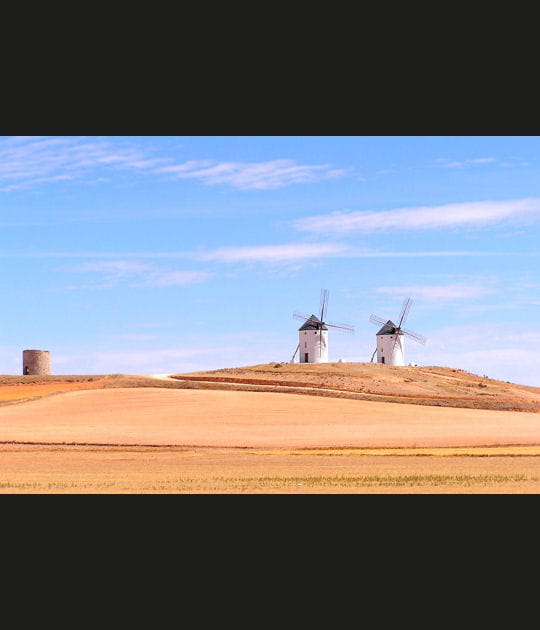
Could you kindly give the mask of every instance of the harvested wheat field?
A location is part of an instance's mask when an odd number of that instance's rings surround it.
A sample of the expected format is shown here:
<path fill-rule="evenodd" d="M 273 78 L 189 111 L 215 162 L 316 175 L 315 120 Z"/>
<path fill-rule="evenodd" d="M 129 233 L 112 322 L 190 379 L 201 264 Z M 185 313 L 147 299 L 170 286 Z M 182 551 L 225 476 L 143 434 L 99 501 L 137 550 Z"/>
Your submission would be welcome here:
<path fill-rule="evenodd" d="M 23 442 L 166 446 L 258 447 L 271 448 L 312 448 L 445 446 L 532 445 L 540 442 L 540 414 L 533 413 L 447 408 L 376 402 L 370 402 L 262 392 L 215 391 L 149 388 L 117 388 L 113 389 L 71 392 L 0 408 L 0 442 Z"/>
<path fill-rule="evenodd" d="M 490 408 L 474 408 L 476 398 L 483 402 L 477 376 L 434 368 L 425 369 L 421 387 L 407 381 L 406 373 L 387 366 L 333 364 L 303 367 L 302 381 L 285 372 L 299 366 L 271 365 L 242 369 L 253 376 L 223 376 L 223 371 L 158 379 L 145 376 L 53 377 L 15 384 L 16 376 L 0 379 L 0 488 L 0 493 L 506 493 L 538 493 L 540 489 L 540 389 L 489 381 Z M 382 399 L 359 399 L 366 376 L 375 375 Z M 450 405 L 439 404 L 453 397 L 448 378 L 460 381 Z M 430 403 L 408 400 L 406 396 L 431 396 Z M 276 384 L 269 375 L 285 367 Z M 465 398 L 469 408 L 456 407 L 459 398 Z M 466 398 L 461 390 L 469 381 L 471 391 Z M 335 379 L 350 378 L 335 390 Z M 14 394 L 16 387 L 24 387 L 24 397 Z M 351 374 L 336 377 L 336 367 Z M 51 388 L 49 396 L 44 395 L 43 385 Z"/>
<path fill-rule="evenodd" d="M 341 452 L 280 451 L 259 449 L 242 449 L 114 447 L 3 445 L 0 449 L 0 493 L 101 493 L 150 493 L 215 494 L 219 493 L 282 494 L 361 493 L 365 494 L 472 493 L 538 493 L 540 489 L 539 457 L 523 454 L 508 455 L 511 449 L 475 456 L 470 454 L 424 455 L 419 450 L 416 456 L 371 453 Z"/>
<path fill-rule="evenodd" d="M 513 447 L 477 456 L 458 451 L 439 456 L 417 450 L 415 455 L 396 455 L 391 452 L 374 450 L 370 453 L 335 450 L 323 452 L 253 449 L 117 447 L 37 446 L 19 445 L 0 445 L 0 493 L 104 493 L 261 494 L 352 494 L 511 493 L 515 494 L 538 493 L 540 489 L 539 449 L 532 455 Z"/>

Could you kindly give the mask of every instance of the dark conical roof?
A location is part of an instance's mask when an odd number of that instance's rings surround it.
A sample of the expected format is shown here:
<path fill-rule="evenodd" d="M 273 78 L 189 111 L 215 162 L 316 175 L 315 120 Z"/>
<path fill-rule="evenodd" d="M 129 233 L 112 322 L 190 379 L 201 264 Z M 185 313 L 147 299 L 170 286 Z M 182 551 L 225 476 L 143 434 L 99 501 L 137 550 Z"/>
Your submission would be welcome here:
<path fill-rule="evenodd" d="M 312 330 L 316 330 L 320 329 L 324 330 L 328 330 L 327 327 L 319 318 L 312 314 L 306 321 L 299 329 L 299 331 Z M 322 322 L 322 327 L 321 325 Z"/>
<path fill-rule="evenodd" d="M 404 334 L 400 331 L 396 333 L 396 325 L 390 320 L 388 320 L 386 324 L 376 333 L 377 336 L 384 335 Z"/>

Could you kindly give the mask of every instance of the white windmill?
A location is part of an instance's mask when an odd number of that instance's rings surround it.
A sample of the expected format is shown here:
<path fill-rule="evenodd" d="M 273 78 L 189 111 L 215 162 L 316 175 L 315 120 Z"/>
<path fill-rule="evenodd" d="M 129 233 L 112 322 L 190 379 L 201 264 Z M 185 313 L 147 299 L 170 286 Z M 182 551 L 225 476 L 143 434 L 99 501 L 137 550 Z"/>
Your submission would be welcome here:
<path fill-rule="evenodd" d="M 379 325 L 383 325 L 376 335 L 377 341 L 377 346 L 371 358 L 372 363 L 376 352 L 377 354 L 377 362 L 390 365 L 400 366 L 404 366 L 404 335 L 423 345 L 428 341 L 424 336 L 409 330 L 402 328 L 411 308 L 412 299 L 408 297 L 404 301 L 398 320 L 398 325 L 394 324 L 391 320 L 385 320 L 375 315 L 371 315 L 370 322 Z"/>
<path fill-rule="evenodd" d="M 354 333 L 354 327 L 346 324 L 337 324 L 323 321 L 327 311 L 329 291 L 325 289 L 321 290 L 320 309 L 320 316 L 318 317 L 313 314 L 310 316 L 297 312 L 293 313 L 293 318 L 304 321 L 303 325 L 299 329 L 299 343 L 294 353 L 290 362 L 294 363 L 296 353 L 299 352 L 299 363 L 324 363 L 328 362 L 328 329 L 332 328 L 344 331 L 350 333 Z"/>

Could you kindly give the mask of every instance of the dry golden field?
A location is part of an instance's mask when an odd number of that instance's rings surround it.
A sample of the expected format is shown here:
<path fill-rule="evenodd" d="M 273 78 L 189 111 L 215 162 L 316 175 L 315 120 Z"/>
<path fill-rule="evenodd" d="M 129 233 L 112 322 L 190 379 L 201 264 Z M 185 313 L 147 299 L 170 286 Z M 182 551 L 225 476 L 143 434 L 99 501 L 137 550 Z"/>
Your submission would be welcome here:
<path fill-rule="evenodd" d="M 145 375 L 116 375 L 25 377 L 0 376 L 0 493 L 196 493 L 207 494 L 230 493 L 353 493 L 538 493 L 540 489 L 540 389 L 499 382 L 447 368 L 396 368 L 374 364 L 342 364 L 308 365 L 270 364 L 158 379 Z"/>
<path fill-rule="evenodd" d="M 451 494 L 490 493 L 537 494 L 540 490 L 540 449 L 524 455 L 515 447 L 480 455 L 448 452 L 444 455 L 424 454 L 420 450 L 413 454 L 380 454 L 375 448 L 370 455 L 352 449 L 321 452 L 280 450 L 167 447 L 125 447 L 8 445 L 0 445 L 0 493 L 104 493 L 261 494 L 374 494 Z"/>
<path fill-rule="evenodd" d="M 464 409 L 317 397 L 285 393 L 149 388 L 123 388 L 74 391 L 39 398 L 18 404 L 0 406 L 0 443 L 13 442 L 50 444 L 83 444 L 150 446 L 184 446 L 242 448 L 453 447 L 465 446 L 538 445 L 540 414 L 508 411 Z"/>

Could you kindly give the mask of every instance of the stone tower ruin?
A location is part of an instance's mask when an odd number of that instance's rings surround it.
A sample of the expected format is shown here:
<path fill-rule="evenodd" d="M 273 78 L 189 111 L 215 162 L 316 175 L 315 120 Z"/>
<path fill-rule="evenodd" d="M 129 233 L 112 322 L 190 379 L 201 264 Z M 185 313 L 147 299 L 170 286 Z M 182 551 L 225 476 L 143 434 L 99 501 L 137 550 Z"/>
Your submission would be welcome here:
<path fill-rule="evenodd" d="M 23 350 L 23 375 L 48 375 L 51 373 L 50 362 L 50 351 L 36 350 Z"/>

